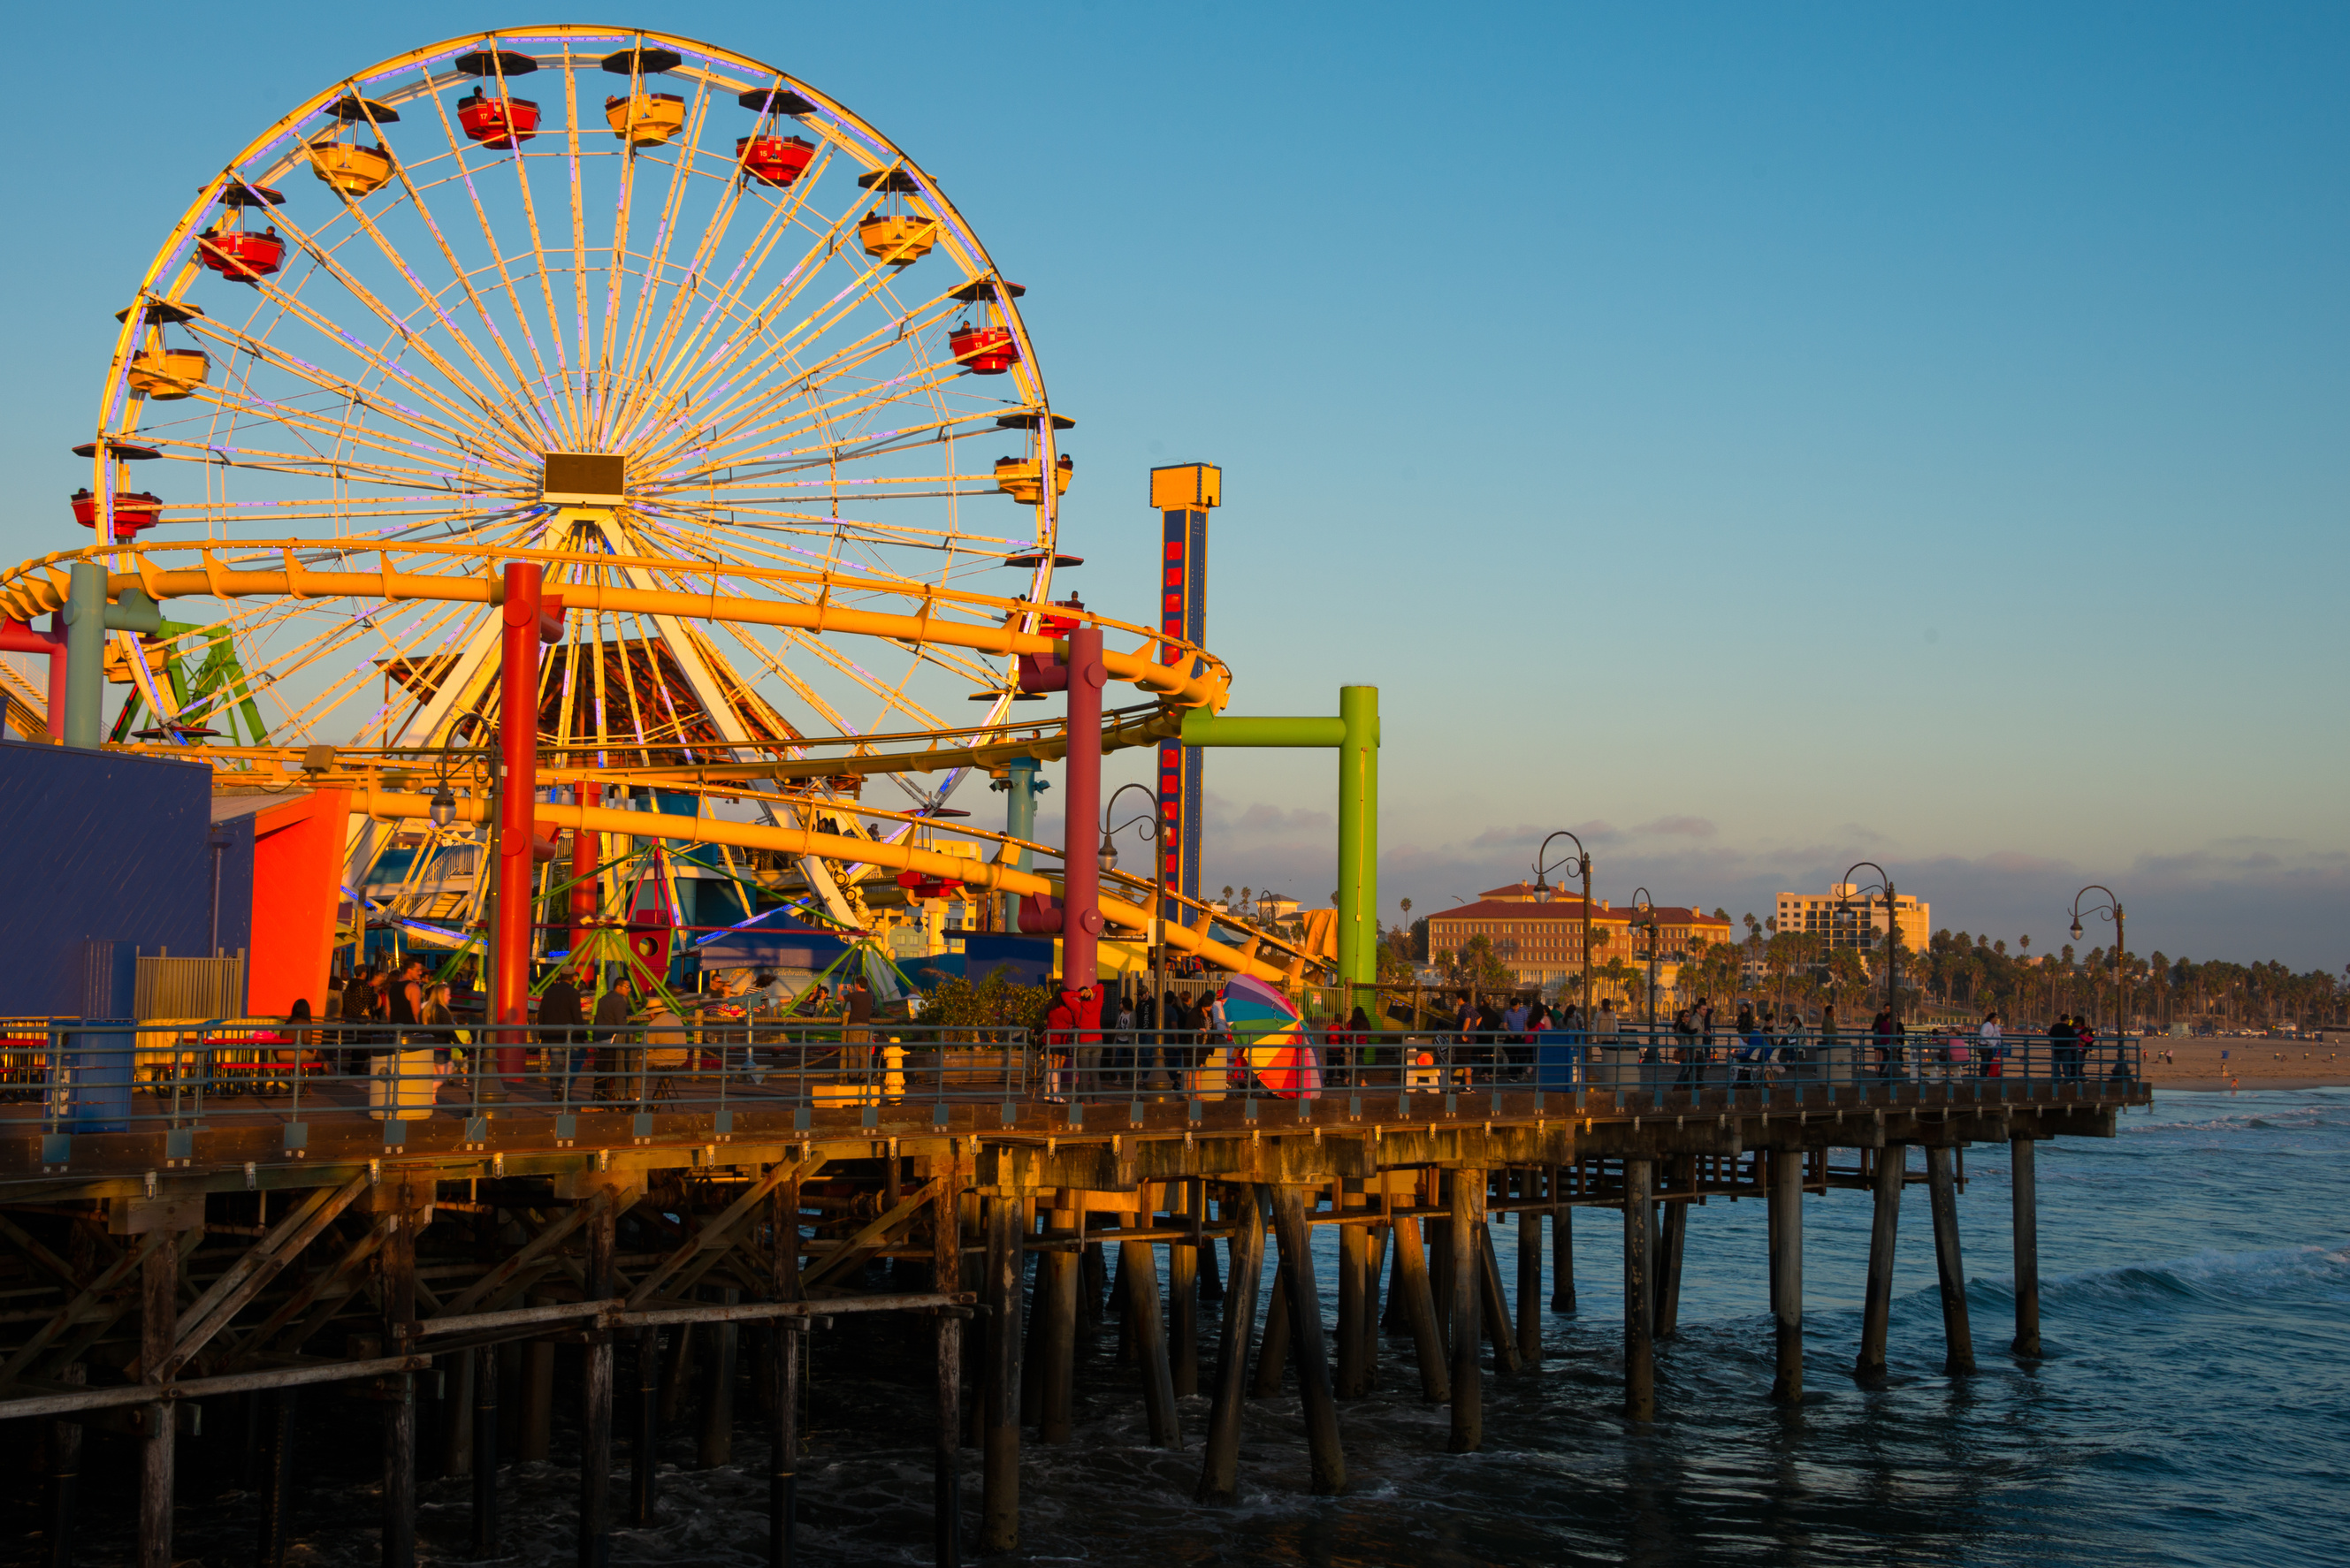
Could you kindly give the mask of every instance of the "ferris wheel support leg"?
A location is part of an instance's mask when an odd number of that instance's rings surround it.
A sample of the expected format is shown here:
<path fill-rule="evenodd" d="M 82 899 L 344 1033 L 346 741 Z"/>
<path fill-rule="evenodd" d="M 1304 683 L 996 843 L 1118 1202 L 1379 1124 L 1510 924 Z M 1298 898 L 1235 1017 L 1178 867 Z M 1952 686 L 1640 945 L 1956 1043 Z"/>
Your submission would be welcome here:
<path fill-rule="evenodd" d="M 504 568 L 499 731 L 501 766 L 497 875 L 495 994 L 493 1000 L 495 1021 L 502 1025 L 526 1025 L 531 938 L 535 913 L 533 835 L 538 707 L 537 688 L 542 567 L 535 563 L 508 563 Z M 497 1050 L 497 1074 L 509 1080 L 521 1078 L 525 1064 L 525 1035 L 504 1035 Z"/>
<path fill-rule="evenodd" d="M 1066 805 L 1062 982 L 1073 991 L 1097 983 L 1098 938 L 1106 923 L 1099 908 L 1100 739 L 1103 691 L 1107 677 L 1102 659 L 1102 635 L 1098 627 L 1087 626 L 1071 632 L 1068 639 Z"/>

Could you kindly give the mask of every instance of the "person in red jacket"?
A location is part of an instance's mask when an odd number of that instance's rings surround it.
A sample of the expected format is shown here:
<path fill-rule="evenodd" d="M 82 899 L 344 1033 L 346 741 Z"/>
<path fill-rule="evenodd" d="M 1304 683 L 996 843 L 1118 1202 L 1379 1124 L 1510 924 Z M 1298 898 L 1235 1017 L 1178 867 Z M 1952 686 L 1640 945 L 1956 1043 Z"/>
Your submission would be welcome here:
<path fill-rule="evenodd" d="M 1068 1076 L 1082 1015 L 1080 994 L 1063 981 L 1055 981 L 1054 1001 L 1049 1004 L 1044 1022 L 1043 1051 L 1047 1068 L 1048 1093 L 1055 1098 L 1066 1096 Z"/>

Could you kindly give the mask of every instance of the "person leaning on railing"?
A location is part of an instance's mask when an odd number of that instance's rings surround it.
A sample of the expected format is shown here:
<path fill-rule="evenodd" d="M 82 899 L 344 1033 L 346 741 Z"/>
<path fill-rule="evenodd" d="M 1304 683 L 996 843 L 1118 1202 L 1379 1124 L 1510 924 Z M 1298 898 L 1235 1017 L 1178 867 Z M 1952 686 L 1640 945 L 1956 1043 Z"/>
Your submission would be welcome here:
<path fill-rule="evenodd" d="M 635 1003 L 626 974 L 615 978 L 610 988 L 597 1002 L 593 1019 L 595 1042 L 593 1056 L 597 1076 L 594 1085 L 594 1100 L 599 1104 L 615 1104 L 624 1098 L 632 1098 L 642 1064 L 642 1045 L 632 1043 Z"/>
<path fill-rule="evenodd" d="M 2003 1075 L 2003 1064 L 2007 1051 L 2002 1036 L 1999 1012 L 1992 1010 L 1985 1013 L 1978 1031 L 1976 1054 L 1981 1075 L 1986 1077 L 2000 1077 Z"/>

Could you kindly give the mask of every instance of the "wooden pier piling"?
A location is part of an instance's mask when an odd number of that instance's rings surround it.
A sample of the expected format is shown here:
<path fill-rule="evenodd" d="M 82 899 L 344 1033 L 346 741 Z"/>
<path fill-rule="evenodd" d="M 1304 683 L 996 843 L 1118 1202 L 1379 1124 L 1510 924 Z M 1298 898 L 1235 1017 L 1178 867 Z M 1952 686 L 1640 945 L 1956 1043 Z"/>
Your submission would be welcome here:
<path fill-rule="evenodd" d="M 1288 1359 L 1291 1326 L 1285 1272 L 1276 1269 L 1248 1392 L 1252 1398 L 1270 1398 L 1279 1396 L 1284 1370 Z"/>
<path fill-rule="evenodd" d="M 471 1554 L 477 1559 L 496 1555 L 501 1532 L 498 1511 L 497 1472 L 502 1454 L 500 1422 L 502 1375 L 500 1347 L 493 1345 L 473 1352 L 482 1363 L 474 1383 L 473 1445 L 472 1461 Z M 286 1423 L 291 1427 L 293 1389 L 282 1391 L 279 1397 L 287 1401 Z M 282 1553 L 278 1563 L 265 1563 L 264 1568 L 282 1568 Z"/>
<path fill-rule="evenodd" d="M 300 1389 L 286 1386 L 265 1395 L 265 1431 L 263 1462 L 258 1479 L 260 1508 L 255 1557 L 255 1568 L 284 1568 L 291 1533 L 292 1483 Z"/>
<path fill-rule="evenodd" d="M 609 1480 L 613 1392 L 613 1330 L 590 1326 L 582 1355 L 581 1417 L 577 1568 L 608 1568 L 610 1545 Z M 589 1302 L 608 1300 L 613 1294 L 616 1239 L 614 1204 L 600 1192 L 589 1204 L 590 1212 L 583 1227 L 588 1242 L 581 1297 Z"/>
<path fill-rule="evenodd" d="M 983 1381 L 983 1521 L 980 1549 L 985 1554 L 1008 1553 L 1018 1546 L 1019 1480 L 1023 1333 L 1021 1272 L 1027 1204 L 1024 1198 L 998 1194 L 986 1202 L 986 1303 L 990 1309 L 986 1361 Z"/>
<path fill-rule="evenodd" d="M 1625 1341 L 1625 1413 L 1630 1420 L 1652 1421 L 1655 1414 L 1653 1335 L 1655 1304 L 1653 1296 L 1652 1160 L 1628 1158 L 1623 1163 Z"/>
<path fill-rule="evenodd" d="M 1361 1398 L 1369 1392 L 1369 1334 L 1365 1324 L 1370 1292 L 1370 1229 L 1367 1224 L 1349 1223 L 1338 1226 L 1338 1293 L 1336 1397 L 1347 1400 Z M 1332 1206 L 1335 1211 L 1353 1212 L 1361 1210 L 1360 1182 L 1341 1180 L 1332 1183 Z"/>
<path fill-rule="evenodd" d="M 1263 1268 L 1263 1226 L 1262 1197 L 1255 1186 L 1238 1184 L 1229 1188 L 1223 1209 L 1229 1218 L 1237 1210 L 1240 1222 L 1232 1238 L 1232 1252 L 1201 1478 L 1194 1496 L 1204 1503 L 1229 1503 L 1236 1497 L 1239 1441 L 1244 1401 L 1248 1348 Z"/>
<path fill-rule="evenodd" d="M 49 1424 L 45 1568 L 71 1568 L 78 1520 L 78 1482 L 82 1467 L 83 1423 L 67 1417 Z M 57 1381 L 64 1387 L 84 1386 L 87 1379 L 87 1366 L 78 1360 L 60 1369 Z"/>
<path fill-rule="evenodd" d="M 1478 1256 L 1481 1293 L 1481 1319 L 1492 1348 L 1495 1370 L 1499 1375 L 1515 1376 L 1522 1368 L 1510 1304 L 1503 1289 L 1496 1249 L 1490 1224 L 1478 1225 Z M 1482 1189 L 1482 1176 L 1480 1172 L 1479 1180 Z"/>
<path fill-rule="evenodd" d="M 1133 1336 L 1150 1440 L 1158 1448 L 1178 1449 L 1182 1446 L 1152 1244 L 1144 1241 L 1121 1242 L 1118 1274 L 1125 1290 L 1125 1322 Z"/>
<path fill-rule="evenodd" d="M 2040 1327 L 2040 1289 L 2037 1251 L 2035 1139 L 2026 1135 L 2011 1137 L 2012 1178 L 2012 1209 L 2015 1290 L 2015 1335 L 2011 1348 L 2017 1356 L 2036 1359 L 2042 1355 Z"/>
<path fill-rule="evenodd" d="M 1039 1441 L 1048 1446 L 1069 1442 L 1074 1421 L 1074 1364 L 1076 1340 L 1080 1255 L 1064 1245 L 1040 1254 L 1036 1307 L 1044 1324 L 1038 1344 L 1042 1363 L 1039 1372 Z M 1050 1241 L 1064 1241 L 1075 1239 L 1076 1214 L 1071 1210 L 1055 1209 L 1045 1235 Z"/>
<path fill-rule="evenodd" d="M 140 1568 L 171 1568 L 175 1480 L 176 1423 L 172 1407 L 160 1400 L 143 1407 L 138 1548 Z M 177 1314 L 176 1294 L 180 1268 L 179 1231 L 171 1225 L 175 1216 L 166 1212 L 153 1216 L 159 1229 L 149 1235 L 141 1266 L 140 1358 L 142 1382 L 162 1383 L 172 1345 Z"/>
<path fill-rule="evenodd" d="M 1780 1147 L 1768 1153 L 1769 1261 L 1772 1310 L 1774 1321 L 1774 1377 L 1771 1398 L 1781 1405 L 1799 1405 L 1803 1400 L 1802 1219 L 1803 1151 Z M 1685 1211 L 1686 1203 L 1670 1206 Z"/>
<path fill-rule="evenodd" d="M 1550 1304 L 1552 1311 L 1572 1314 L 1577 1311 L 1573 1259 L 1573 1210 L 1562 1201 L 1551 1212 L 1553 1284 Z M 1555 1196 L 1563 1193 L 1565 1171 L 1555 1166 L 1552 1169 L 1552 1189 Z"/>
<path fill-rule="evenodd" d="M 1871 1187 L 1873 1206 L 1871 1238 L 1864 1294 L 1861 1342 L 1854 1375 L 1864 1383 L 1881 1382 L 1885 1376 L 1894 1262 L 1906 1162 L 1906 1146 L 1890 1143 L 1875 1151 Z"/>
<path fill-rule="evenodd" d="M 1169 1307 L 1172 1383 L 1177 1397 L 1189 1397 L 1199 1392 L 1199 1270 L 1201 1246 L 1179 1241 L 1169 1245 Z M 1204 1207 L 1203 1184 L 1188 1179 L 1169 1184 L 1170 1205 L 1179 1223 L 1188 1223 L 1195 1235 L 1199 1235 Z"/>
<path fill-rule="evenodd" d="M 384 1568 L 411 1568 L 415 1559 L 416 1454 L 418 1416 L 414 1373 L 401 1372 L 390 1376 L 384 1394 L 381 1561 Z M 412 1187 L 404 1181 L 398 1187 L 391 1210 L 381 1217 L 386 1234 L 379 1252 L 383 1317 L 383 1347 L 399 1355 L 411 1343 L 415 1330 L 416 1240 L 427 1211 L 417 1203 Z"/>
<path fill-rule="evenodd" d="M 795 1561 L 796 1470 L 799 1445 L 798 1411 L 805 1320 L 779 1317 L 775 1324 L 775 1352 L 770 1365 L 775 1379 L 772 1405 L 768 1509 L 768 1568 L 786 1568 Z M 785 1174 L 775 1182 L 768 1195 L 769 1291 L 775 1302 L 789 1303 L 802 1299 L 799 1262 L 802 1182 L 796 1174 Z"/>
<path fill-rule="evenodd" d="M 1336 1495 L 1345 1490 L 1346 1469 L 1304 1204 L 1306 1189 L 1283 1183 L 1271 1189 L 1281 1277 L 1288 1300 L 1292 1358 L 1297 1369 L 1308 1446 L 1312 1491 L 1317 1495 Z"/>
<path fill-rule="evenodd" d="M 1482 1446 L 1482 1379 L 1478 1355 L 1482 1335 L 1480 1306 L 1482 1266 L 1478 1250 L 1484 1190 L 1483 1173 L 1461 1169 L 1447 1171 L 1444 1184 L 1447 1193 L 1446 1241 L 1449 1244 L 1451 1387 L 1451 1452 L 1473 1452 Z"/>
<path fill-rule="evenodd" d="M 1431 1404 L 1450 1401 L 1451 1378 L 1445 1343 L 1432 1287 L 1419 1220 L 1401 1216 L 1394 1223 L 1399 1292 L 1405 1322 L 1412 1336 L 1423 1401 Z"/>
<path fill-rule="evenodd" d="M 936 1422 L 933 1464 L 933 1545 L 936 1568 L 956 1568 L 961 1562 L 962 1528 L 961 1487 L 962 1403 L 963 1325 L 969 1308 L 941 1308 L 935 1317 L 936 1360 L 935 1374 Z M 959 1192 L 962 1182 L 962 1165 L 951 1146 L 945 1163 L 949 1179 L 940 1183 L 931 1208 L 931 1290 L 938 1292 L 955 1291 L 960 1284 L 962 1263 Z"/>
<path fill-rule="evenodd" d="M 1685 1199 L 1658 1202 L 1656 1305 L 1653 1334 L 1660 1342 L 1677 1336 L 1679 1299 L 1690 1203 Z M 1662 1189 L 1679 1194 L 1691 1186 L 1694 1161 L 1690 1156 L 1666 1156 L 1659 1165 Z"/>
<path fill-rule="evenodd" d="M 1952 1148 L 1945 1144 L 1927 1147 L 1929 1199 L 1946 1345 L 1945 1373 L 1950 1376 L 1971 1376 L 1976 1370 L 1970 1324 L 1957 1211 Z"/>
<path fill-rule="evenodd" d="M 739 1345 L 739 1324 L 723 1321 L 711 1326 L 709 1354 L 705 1358 L 701 1417 L 697 1434 L 697 1466 L 707 1470 L 732 1464 L 734 1390 Z M 733 1304 L 741 1299 L 738 1289 L 728 1287 L 718 1292 L 721 1304 Z"/>
<path fill-rule="evenodd" d="M 639 1330 L 635 1337 L 635 1360 L 638 1384 L 631 1443 L 631 1479 L 629 1522 L 635 1528 L 648 1528 L 654 1522 L 657 1506 L 657 1477 L 660 1421 L 660 1346 L 659 1330 L 649 1326 Z"/>
<path fill-rule="evenodd" d="M 1538 1370 L 1544 1358 L 1541 1308 L 1542 1284 L 1542 1226 L 1544 1215 L 1531 1204 L 1518 1213 L 1516 1249 L 1516 1334 L 1519 1356 L 1526 1367 Z M 1521 1194 L 1530 1200 L 1536 1199 L 1540 1175 L 1530 1167 L 1522 1172 Z"/>

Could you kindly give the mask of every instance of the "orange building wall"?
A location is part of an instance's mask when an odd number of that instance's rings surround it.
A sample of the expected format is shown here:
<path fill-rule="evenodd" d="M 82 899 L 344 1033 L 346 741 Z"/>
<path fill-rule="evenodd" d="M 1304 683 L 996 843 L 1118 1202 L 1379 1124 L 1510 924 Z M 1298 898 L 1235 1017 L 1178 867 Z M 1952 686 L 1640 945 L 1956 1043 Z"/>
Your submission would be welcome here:
<path fill-rule="evenodd" d="M 307 1000 L 314 1016 L 322 1013 L 341 892 L 341 871 L 346 852 L 349 802 L 347 791 L 323 790 L 259 813 L 255 819 L 248 1008 L 255 1015 L 283 1016 L 296 999 Z"/>

